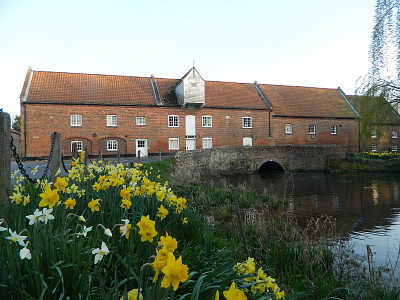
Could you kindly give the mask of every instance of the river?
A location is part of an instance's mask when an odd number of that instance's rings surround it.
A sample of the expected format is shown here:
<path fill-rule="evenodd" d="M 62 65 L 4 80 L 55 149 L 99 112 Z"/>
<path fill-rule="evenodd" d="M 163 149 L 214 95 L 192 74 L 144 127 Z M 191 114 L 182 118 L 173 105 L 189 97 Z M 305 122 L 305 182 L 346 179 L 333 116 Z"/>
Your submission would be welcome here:
<path fill-rule="evenodd" d="M 245 182 L 252 188 L 259 192 L 269 192 L 288 199 L 287 212 L 295 215 L 299 223 L 305 223 L 308 218 L 323 215 L 333 216 L 336 220 L 337 228 L 345 240 L 352 244 L 356 253 L 366 257 L 367 251 L 366 245 L 370 245 L 373 252 L 374 265 L 383 265 L 389 261 L 394 262 L 399 251 L 400 239 L 400 174 L 394 173 L 297 173 L 272 172 L 264 174 L 238 175 L 225 178 L 229 184 L 237 184 Z"/>

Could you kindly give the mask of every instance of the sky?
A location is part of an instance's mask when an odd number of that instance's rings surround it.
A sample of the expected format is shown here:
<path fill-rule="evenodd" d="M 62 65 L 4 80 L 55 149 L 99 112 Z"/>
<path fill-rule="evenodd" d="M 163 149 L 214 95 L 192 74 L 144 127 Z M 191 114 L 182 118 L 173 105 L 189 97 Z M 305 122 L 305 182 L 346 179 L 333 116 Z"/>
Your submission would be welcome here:
<path fill-rule="evenodd" d="M 0 0 L 0 109 L 13 116 L 20 114 L 19 98 L 28 68 L 39 71 L 47 71 L 134 76 L 152 76 L 163 78 L 180 78 L 194 65 L 205 80 L 234 82 L 289 85 L 329 88 L 340 87 L 348 95 L 354 95 L 358 79 L 367 74 L 369 67 L 369 48 L 374 19 L 376 0 L 218 0 L 193 1 L 189 0 L 154 0 L 150 1 L 122 0 L 58 0 Z"/>

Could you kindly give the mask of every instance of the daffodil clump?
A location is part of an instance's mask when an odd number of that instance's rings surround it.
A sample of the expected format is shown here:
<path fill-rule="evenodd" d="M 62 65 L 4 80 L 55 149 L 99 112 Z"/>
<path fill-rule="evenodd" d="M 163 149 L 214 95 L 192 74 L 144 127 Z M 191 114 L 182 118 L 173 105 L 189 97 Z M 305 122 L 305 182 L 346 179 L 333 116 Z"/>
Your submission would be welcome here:
<path fill-rule="evenodd" d="M 285 294 L 284 290 L 281 290 L 277 284 L 275 279 L 267 275 L 261 267 L 257 269 L 253 258 L 248 258 L 245 262 L 238 263 L 233 267 L 237 275 L 244 276 L 244 283 L 251 285 L 250 289 L 251 293 L 255 295 L 257 294 L 261 295 L 266 294 L 273 294 L 276 299 L 285 299 Z M 247 287 L 244 291 L 248 291 Z M 247 299 L 246 297 L 242 299 Z"/>
<path fill-rule="evenodd" d="M 62 275 L 64 285 L 70 268 L 74 269 L 77 260 L 81 264 L 77 274 L 86 272 L 88 279 L 98 268 L 110 268 L 111 260 L 125 261 L 117 267 L 140 270 L 142 265 L 152 265 L 149 282 L 131 279 L 127 287 L 137 287 L 127 292 L 128 299 L 144 299 L 148 283 L 155 285 L 150 289 L 177 290 L 180 285 L 189 279 L 188 266 L 182 263 L 182 256 L 174 256 L 178 246 L 177 240 L 168 234 L 160 237 L 159 232 L 166 232 L 168 226 L 180 227 L 189 222 L 184 214 L 187 202 L 185 198 L 176 196 L 166 182 L 162 183 L 157 181 L 159 177 L 152 174 L 152 167 L 149 171 L 140 164 L 136 164 L 132 167 L 108 164 L 99 161 L 88 165 L 83 164 L 81 159 L 76 159 L 72 164 L 67 176 L 57 176 L 54 182 L 39 180 L 32 184 L 18 177 L 18 172 L 11 175 L 18 179 L 9 200 L 15 205 L 11 208 L 21 216 L 13 220 L 0 220 L 0 233 L 3 237 L 0 246 L 7 247 L 9 254 L 15 253 L 20 261 L 33 261 L 26 268 L 34 268 L 56 270 Z M 0 258 L 0 269 L 11 267 L 14 260 L 7 261 Z M 12 286 L 12 278 L 3 283 L 0 276 L 0 284 Z M 39 298 L 42 291 L 32 292 L 32 298 Z M 65 274 L 61 271 L 64 262 L 66 266 Z M 16 277 L 26 278 L 25 274 L 20 274 Z M 54 284 L 53 289 L 57 290 L 59 284 Z M 56 274 L 47 280 L 52 281 Z M 53 262 L 59 262 L 56 268 Z M 46 283 L 50 289 L 52 283 Z M 38 172 L 36 167 L 31 172 Z M 150 258 L 155 253 L 154 259 Z"/>

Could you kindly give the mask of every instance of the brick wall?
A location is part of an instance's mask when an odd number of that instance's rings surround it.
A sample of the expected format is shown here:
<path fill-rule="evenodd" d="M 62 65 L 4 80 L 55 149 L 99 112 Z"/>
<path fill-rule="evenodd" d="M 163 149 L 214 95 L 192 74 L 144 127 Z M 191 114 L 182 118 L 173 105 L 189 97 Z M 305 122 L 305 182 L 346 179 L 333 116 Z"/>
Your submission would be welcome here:
<path fill-rule="evenodd" d="M 175 107 L 110 106 L 92 105 L 65 105 L 43 104 L 32 104 L 22 103 L 21 108 L 21 119 L 25 125 L 22 131 L 23 157 L 40 157 L 49 155 L 50 145 L 50 135 L 55 131 L 61 133 L 63 142 L 63 155 L 70 155 L 71 141 L 83 141 L 83 148 L 88 148 L 89 154 L 98 155 L 100 148 L 104 154 L 115 154 L 115 151 L 107 151 L 106 140 L 118 140 L 118 150 L 123 154 L 133 155 L 136 151 L 136 139 L 147 139 L 148 153 L 169 152 L 176 152 L 168 149 L 168 138 L 179 138 L 179 150 L 185 150 L 186 137 L 185 120 L 185 115 L 194 115 L 196 127 L 196 148 L 202 148 L 202 138 L 212 138 L 213 147 L 227 145 L 242 146 L 244 137 L 252 137 L 254 147 L 271 144 L 267 131 L 269 127 L 267 110 L 222 109 L 212 108 L 190 109 Z M 82 126 L 76 127 L 70 125 L 70 117 L 73 113 L 82 115 Z M 175 128 L 168 127 L 168 115 L 179 115 L 179 127 Z M 106 115 L 117 115 L 117 127 L 106 127 Z M 212 128 L 202 127 L 202 116 L 212 116 Z M 242 128 L 242 117 L 252 117 L 252 128 Z M 141 126 L 136 125 L 136 117 L 146 117 L 146 126 Z"/>

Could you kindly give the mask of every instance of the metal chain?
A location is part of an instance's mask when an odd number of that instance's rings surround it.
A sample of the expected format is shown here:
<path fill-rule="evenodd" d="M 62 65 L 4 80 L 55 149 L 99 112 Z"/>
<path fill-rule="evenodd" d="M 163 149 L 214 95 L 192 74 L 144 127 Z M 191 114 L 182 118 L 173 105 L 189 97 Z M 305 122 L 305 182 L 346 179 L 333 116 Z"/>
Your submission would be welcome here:
<path fill-rule="evenodd" d="M 16 146 L 13 143 L 13 138 L 14 137 L 10 136 L 11 140 L 10 145 L 12 152 L 12 154 L 16 162 L 21 173 L 26 179 L 32 183 L 34 183 L 34 180 L 29 177 L 31 176 L 29 176 L 24 168 L 19 156 L 17 152 Z"/>
<path fill-rule="evenodd" d="M 64 158 L 65 157 L 61 156 L 61 160 L 62 166 L 65 172 L 68 173 L 68 170 L 65 165 Z"/>
<path fill-rule="evenodd" d="M 47 173 L 50 166 L 51 161 L 53 154 L 54 147 L 55 143 L 56 136 L 56 132 L 54 132 L 53 137 L 51 142 L 51 146 L 50 153 L 49 155 L 47 164 L 43 174 L 41 178 L 39 179 L 42 180 L 43 180 Z"/>

